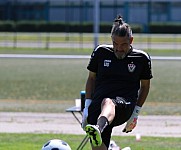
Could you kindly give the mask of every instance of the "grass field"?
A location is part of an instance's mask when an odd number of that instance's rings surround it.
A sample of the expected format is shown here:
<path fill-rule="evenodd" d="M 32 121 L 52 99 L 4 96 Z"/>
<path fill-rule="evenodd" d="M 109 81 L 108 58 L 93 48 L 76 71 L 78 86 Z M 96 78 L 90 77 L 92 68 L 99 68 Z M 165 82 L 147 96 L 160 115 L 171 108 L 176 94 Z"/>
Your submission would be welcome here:
<path fill-rule="evenodd" d="M 75 98 L 79 98 L 80 94 L 79 95 L 80 90 L 84 90 L 87 73 L 86 67 L 88 63 L 88 59 L 12 59 L 6 59 L 0 58 L 0 70 L 1 68 L 0 77 L 0 100 L 1 102 L 0 111 L 37 111 L 41 112 L 46 110 L 48 112 L 61 112 L 65 109 L 59 109 L 58 109 L 56 104 L 62 103 L 61 108 L 65 105 L 69 106 L 73 104 Z M 143 114 L 160 114 L 181 115 L 181 105 L 180 96 L 181 98 L 180 85 L 181 81 L 180 79 L 181 71 L 180 61 L 166 61 L 153 60 L 153 73 L 154 77 L 151 83 L 151 89 L 144 109 Z M 53 33 L 49 34 L 45 33 L 0 33 L 0 42 L 12 41 L 16 38 L 17 41 L 27 41 L 46 42 L 48 36 L 50 36 L 50 41 L 53 42 L 72 42 L 80 42 L 81 38 L 85 42 L 93 42 L 93 34 L 81 34 L 83 35 L 72 33 L 71 36 L 67 33 Z M 92 49 L 88 48 L 82 48 L 84 49 L 76 48 L 71 49 L 69 48 L 54 48 L 50 49 L 42 48 L 13 48 L 0 46 L 0 53 L 4 54 L 9 53 L 20 54 L 18 53 L 31 54 L 76 54 L 74 55 L 82 54 L 91 55 Z M 181 39 L 181 35 L 156 35 L 136 34 L 134 37 L 136 42 L 150 42 L 155 43 L 159 42 L 168 43 L 180 43 Z M 147 51 L 152 56 L 156 55 L 167 56 L 181 56 L 181 50 L 174 50 L 152 49 Z M 100 34 L 100 42 L 106 42 L 110 41 L 109 34 Z M 47 100 L 51 100 L 51 103 L 49 103 L 50 109 L 44 109 L 48 106 L 40 100 Z M 27 104 L 33 107 L 26 107 Z M 54 109 L 50 110 L 52 106 Z M 164 102 L 164 108 L 162 106 Z"/>
<path fill-rule="evenodd" d="M 79 59 L 70 59 L 72 60 L 66 59 L 1 59 L 0 62 L 1 73 L 0 74 L 1 85 L 2 91 L 1 89 L 0 99 L 16 99 L 51 100 L 70 100 L 74 98 L 79 96 L 79 91 L 84 88 L 84 83 L 87 76 L 86 65 L 88 60 L 83 59 L 77 60 Z"/>
<path fill-rule="evenodd" d="M 0 59 L 0 65 L 1 71 L 0 76 L 1 84 L 0 99 L 14 99 L 47 100 L 70 100 L 76 97 L 79 97 L 79 91 L 84 89 L 85 83 L 87 76 L 88 71 L 85 69 L 88 63 L 88 59 L 25 59 L 14 59 L 11 58 L 7 59 Z M 151 87 L 151 91 L 148 98 L 148 101 L 153 102 L 180 102 L 181 93 L 180 92 L 179 87 L 181 83 L 180 77 L 181 71 L 181 67 L 179 61 L 165 61 L 153 60 L 153 73 L 154 77 L 152 81 Z"/>
<path fill-rule="evenodd" d="M 86 67 L 88 63 L 88 59 L 35 59 L 1 58 L 0 61 L 0 112 L 6 111 L 9 112 L 45 112 L 49 113 L 58 112 L 65 112 L 65 109 L 73 105 L 74 103 L 74 99 L 80 97 L 80 91 L 84 90 L 87 73 Z M 143 115 L 181 115 L 181 103 L 180 96 L 181 98 L 180 86 L 181 82 L 180 78 L 181 74 L 181 68 L 180 61 L 153 60 L 153 74 L 154 78 L 152 79 L 150 93 L 141 113 Z M 0 133 L 0 149 L 11 150 L 18 150 L 23 148 L 23 150 L 33 150 L 38 149 L 40 150 L 43 144 L 50 139 L 56 138 L 65 140 L 71 146 L 72 150 L 75 150 L 83 137 L 82 135 L 69 135 L 61 134 L 63 135 L 53 134 L 18 134 Z M 134 150 L 180 150 L 181 146 L 180 142 L 181 138 L 142 137 L 140 142 L 135 141 L 135 137 L 130 136 L 126 137 L 114 136 L 113 139 L 116 143 L 122 147 L 130 146 Z M 88 48 L 78 49 L 80 48 L 66 49 L 56 48 L 52 49 L 40 48 L 16 48 L 1 46 L 0 53 L 10 53 L 41 54 L 82 54 L 91 55 L 92 49 Z M 86 42 L 93 40 L 91 36 L 85 37 L 78 37 L 74 36 L 70 39 L 69 35 L 60 37 L 58 36 L 54 36 L 49 39 L 53 42 L 58 42 L 61 40 L 62 42 L 73 41 L 80 41 L 81 38 Z M 33 35 L 25 33 L 18 35 L 17 39 L 23 41 L 40 41 L 47 42 L 46 34 L 40 34 L 38 37 Z M 148 51 L 151 55 L 170 56 L 181 56 L 181 50 L 167 50 L 153 49 Z M 181 43 L 181 37 L 179 36 L 175 39 L 174 37 L 170 38 L 166 37 L 151 37 L 152 42 L 170 42 Z M 8 33 L 0 34 L 0 42 L 5 42 L 9 40 L 14 40 L 14 37 Z M 135 39 L 137 43 L 141 41 L 146 42 L 151 40 L 144 36 L 139 36 Z M 108 39 L 107 36 L 101 36 L 101 41 L 105 43 Z M 90 150 L 90 146 L 88 143 L 85 149 Z"/>
<path fill-rule="evenodd" d="M 1 133 L 0 136 L 0 147 L 1 149 L 10 150 L 21 150 L 19 149 L 28 150 L 40 150 L 44 143 L 51 139 L 62 139 L 67 142 L 70 146 L 72 150 L 76 150 L 76 149 L 83 138 L 85 136 L 81 135 L 72 135 L 60 134 L 62 135 L 54 134 L 7 134 Z M 136 142 L 135 137 L 131 136 L 126 137 L 114 136 L 112 138 L 119 146 L 123 148 L 128 146 L 132 148 L 132 150 L 180 150 L 181 146 L 180 142 L 181 138 L 177 138 L 151 137 L 143 137 L 142 136 L 141 141 L 137 141 Z M 85 148 L 87 150 L 91 150 L 89 143 L 88 142 Z"/>
<path fill-rule="evenodd" d="M 93 47 L 94 40 L 94 36 L 93 34 L 83 33 L 84 34 L 76 33 L 22 33 L 12 33 L 0 32 L 0 53 L 11 53 L 38 54 L 86 54 L 90 55 L 92 51 Z M 179 34 L 170 34 L 172 35 L 164 34 L 134 34 L 134 40 L 133 44 L 136 43 L 143 43 L 147 45 L 148 46 L 144 50 L 148 52 L 152 55 L 156 55 L 156 56 L 160 55 L 175 56 L 181 56 L 181 50 L 178 49 L 179 45 L 181 41 L 181 35 Z M 110 34 L 105 33 L 107 34 L 99 34 L 99 43 L 102 44 L 111 44 L 111 41 Z M 173 45 L 169 50 L 165 44 L 165 50 L 164 47 L 160 48 L 155 48 L 151 47 L 152 44 L 156 44 L 157 43 L 167 44 L 171 44 Z M 49 43 L 54 43 L 54 44 L 58 43 L 66 45 L 72 45 L 71 47 L 60 47 L 62 46 L 56 47 L 52 47 L 47 49 L 47 45 L 49 45 Z M 27 44 L 22 47 L 18 44 L 16 43 L 22 43 L 25 42 L 34 42 L 36 46 L 31 48 L 31 44 Z M 92 46 L 83 46 L 83 44 L 92 44 Z M 74 46 L 75 42 L 78 46 Z M 139 48 L 141 47 L 136 47 Z"/>
<path fill-rule="evenodd" d="M 4 47 L 0 47 L 0 53 L 3 54 L 36 54 L 57 55 L 91 55 L 93 49 L 91 48 L 82 48 L 84 49 L 76 48 L 53 48 L 49 49 L 43 48 L 30 48 L 20 48 Z M 181 56 L 181 50 L 170 49 L 170 50 L 165 49 L 159 50 L 161 49 L 151 49 L 149 50 L 145 50 L 145 52 L 147 52 L 152 56 Z"/>
<path fill-rule="evenodd" d="M 88 33 L 46 33 L 33 33 L 13 32 L 0 32 L 0 41 L 13 41 L 16 37 L 16 40 L 23 41 L 39 41 L 46 42 L 48 37 L 48 40 L 51 42 L 66 42 L 68 41 L 81 42 L 81 40 L 85 42 L 93 42 L 94 40 L 94 34 Z M 133 34 L 135 43 L 136 42 L 158 42 L 171 43 L 175 42 L 176 43 L 180 43 L 181 41 L 181 35 L 179 34 Z M 102 43 L 110 43 L 111 39 L 110 38 L 110 34 L 108 33 L 100 33 L 99 36 L 99 41 Z"/>
<path fill-rule="evenodd" d="M 1 68 L 0 77 L 0 98 L 1 100 L 0 111 L 39 111 L 41 112 L 45 110 L 51 112 L 51 109 L 44 109 L 48 106 L 45 104 L 43 105 L 41 101 L 44 100 L 51 100 L 52 111 L 57 112 L 64 111 L 63 105 L 70 106 L 74 103 L 74 99 L 80 97 L 80 91 L 84 89 L 88 71 L 87 73 L 86 67 L 88 63 L 88 59 L 23 59 L 18 59 L 8 58 L 6 59 L 0 59 L 0 70 Z M 181 105 L 180 100 L 181 94 L 180 89 L 181 79 L 180 81 L 181 70 L 180 61 L 165 61 L 153 60 L 153 74 L 154 78 L 152 79 L 150 92 L 144 109 L 143 114 L 160 114 L 181 115 Z M 63 104 L 61 105 L 63 109 L 62 111 L 55 106 L 61 100 Z M 7 100 L 17 100 L 20 102 L 10 102 Z M 16 106 L 11 108 L 13 104 Z M 164 102 L 165 107 L 162 107 Z M 25 106 L 29 103 L 28 107 Z"/>

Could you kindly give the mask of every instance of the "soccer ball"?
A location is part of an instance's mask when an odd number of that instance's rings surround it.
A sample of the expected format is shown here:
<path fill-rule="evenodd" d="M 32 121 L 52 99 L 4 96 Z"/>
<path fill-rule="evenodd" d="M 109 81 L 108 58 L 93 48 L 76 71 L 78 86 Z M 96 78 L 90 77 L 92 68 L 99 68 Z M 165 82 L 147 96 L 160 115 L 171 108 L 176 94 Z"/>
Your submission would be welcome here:
<path fill-rule="evenodd" d="M 68 143 L 65 142 L 65 141 L 57 139 L 54 139 L 50 140 L 46 143 L 43 145 L 42 150 L 71 150 L 70 145 L 69 147 Z"/>

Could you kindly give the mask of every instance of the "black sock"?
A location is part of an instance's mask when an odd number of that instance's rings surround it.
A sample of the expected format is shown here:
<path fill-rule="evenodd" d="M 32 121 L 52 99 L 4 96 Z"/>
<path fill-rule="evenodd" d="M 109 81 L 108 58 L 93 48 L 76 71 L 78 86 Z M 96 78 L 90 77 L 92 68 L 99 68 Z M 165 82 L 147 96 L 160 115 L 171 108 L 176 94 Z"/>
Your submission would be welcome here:
<path fill-rule="evenodd" d="M 109 125 L 108 119 L 104 116 L 102 116 L 98 119 L 97 124 L 97 125 L 101 133 L 103 132 L 104 128 L 108 125 Z"/>

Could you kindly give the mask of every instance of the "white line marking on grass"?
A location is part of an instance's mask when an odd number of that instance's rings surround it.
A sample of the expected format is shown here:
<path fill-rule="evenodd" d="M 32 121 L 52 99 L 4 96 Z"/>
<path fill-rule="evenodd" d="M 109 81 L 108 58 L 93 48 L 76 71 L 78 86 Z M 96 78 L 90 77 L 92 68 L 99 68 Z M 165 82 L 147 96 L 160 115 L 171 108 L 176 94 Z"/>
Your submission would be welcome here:
<path fill-rule="evenodd" d="M 0 58 L 39 58 L 54 59 L 89 59 L 90 57 L 90 55 L 44 55 L 28 54 L 0 54 Z M 151 56 L 151 59 L 156 60 L 181 60 L 181 57 L 173 56 Z"/>

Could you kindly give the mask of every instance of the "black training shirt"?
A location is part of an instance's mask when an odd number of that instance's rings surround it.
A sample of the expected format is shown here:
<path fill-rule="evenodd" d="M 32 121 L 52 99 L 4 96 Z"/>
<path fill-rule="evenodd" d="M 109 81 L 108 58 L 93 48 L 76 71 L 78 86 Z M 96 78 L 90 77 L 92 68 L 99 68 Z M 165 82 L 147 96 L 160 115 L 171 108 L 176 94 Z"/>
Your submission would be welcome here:
<path fill-rule="evenodd" d="M 138 91 L 140 88 L 140 80 L 143 79 L 147 80 L 152 78 L 151 65 L 151 60 L 149 55 L 143 51 L 132 48 L 131 49 L 130 53 L 123 59 L 117 59 L 113 51 L 113 46 L 111 45 L 99 45 L 93 52 L 89 63 L 87 67 L 88 70 L 96 73 L 96 81 L 95 90 L 93 96 L 93 100 L 107 98 L 105 97 L 114 98 L 117 96 L 128 98 L 132 100 L 132 101 L 136 101 L 136 100 L 138 96 Z"/>

